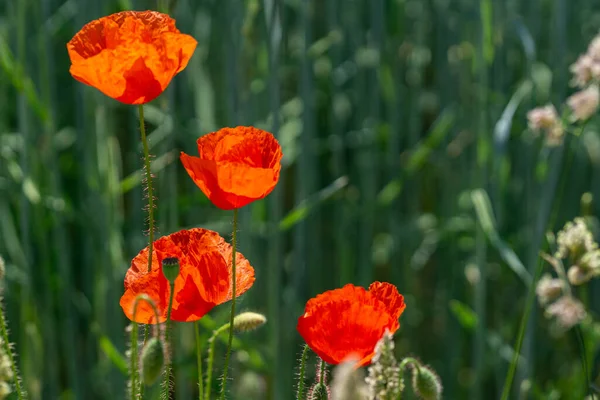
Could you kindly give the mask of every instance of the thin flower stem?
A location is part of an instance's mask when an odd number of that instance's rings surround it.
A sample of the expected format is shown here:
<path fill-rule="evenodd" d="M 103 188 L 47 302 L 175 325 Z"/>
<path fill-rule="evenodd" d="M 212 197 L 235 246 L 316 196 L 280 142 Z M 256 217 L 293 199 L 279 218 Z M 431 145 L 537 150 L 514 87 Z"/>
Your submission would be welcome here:
<path fill-rule="evenodd" d="M 170 391 L 171 369 L 171 357 L 172 359 L 171 349 L 172 349 L 170 337 L 171 323 L 171 318 L 172 306 L 174 295 L 174 284 L 171 282 L 169 282 L 170 290 L 170 294 L 168 308 L 165 331 L 165 345 L 168 350 L 169 354 L 165 367 L 165 374 L 163 390 L 163 399 L 168 400 L 170 397 Z"/>
<path fill-rule="evenodd" d="M 304 395 L 305 385 L 304 381 L 305 373 L 305 366 L 308 355 L 308 351 L 309 349 L 308 345 L 304 345 L 304 349 L 303 349 L 300 361 L 300 367 L 298 381 L 297 400 L 304 400 Z"/>
<path fill-rule="evenodd" d="M 147 272 L 151 272 L 153 251 L 154 231 L 154 201 L 150 160 L 148 141 L 147 139 L 145 127 L 143 105 L 139 104 L 139 116 L 141 137 L 144 154 L 144 164 L 146 175 L 146 179 L 148 199 L 149 236 L 148 255 L 148 265 Z"/>
<path fill-rule="evenodd" d="M 133 322 L 131 332 L 130 365 L 130 394 L 131 400 L 135 400 L 139 398 L 139 392 L 140 388 L 137 381 L 138 374 L 137 361 L 137 357 L 138 353 L 137 346 L 138 326 L 137 323 Z"/>
<path fill-rule="evenodd" d="M 233 326 L 233 321 L 235 316 L 236 296 L 236 250 L 237 232 L 238 208 L 234 209 L 233 220 L 232 249 L 232 299 L 231 303 L 230 326 Z M 229 339 L 221 382 L 220 400 L 224 400 L 225 397 L 227 378 L 233 340 L 233 329 L 229 329 Z"/>
<path fill-rule="evenodd" d="M 19 400 L 22 400 L 26 397 L 22 388 L 21 383 L 16 364 L 14 358 L 12 350 L 10 346 L 4 313 L 4 309 L 0 309 L 0 327 L 3 343 L 5 353 L 8 355 L 9 361 L 10 363 L 14 381 L 16 393 Z"/>
<path fill-rule="evenodd" d="M 208 339 L 209 346 L 208 353 L 207 370 L 207 374 L 205 386 L 206 387 L 205 396 L 204 400 L 210 400 L 211 391 L 212 385 L 212 376 L 214 359 L 215 343 L 218 336 L 222 333 L 229 329 L 230 324 L 228 323 L 214 331 L 212 336 Z"/>
<path fill-rule="evenodd" d="M 319 379 L 319 383 L 323 384 L 324 385 L 327 383 L 323 381 L 325 380 L 326 362 L 322 359 L 320 359 L 320 365 L 319 370 L 320 374 Z"/>
<path fill-rule="evenodd" d="M 136 297 L 133 308 L 133 313 L 132 317 L 134 322 L 132 323 L 131 338 L 130 372 L 131 387 L 130 391 L 131 399 L 134 400 L 141 398 L 143 386 L 138 381 L 138 374 L 137 359 L 138 353 L 137 349 L 138 337 L 138 324 L 135 322 L 136 320 L 137 309 L 140 301 L 146 301 L 152 308 L 154 313 L 156 324 L 159 322 L 159 315 L 158 310 L 153 300 L 145 294 L 141 294 Z M 158 336 L 158 325 L 155 325 L 154 328 L 154 335 Z M 148 328 L 145 331 L 146 337 L 148 332 Z"/>
<path fill-rule="evenodd" d="M 202 362 L 201 345 L 199 326 L 199 322 L 195 322 L 195 333 L 196 345 L 197 359 L 198 377 L 199 397 L 198 395 L 199 400 L 203 400 L 204 393 L 203 384 Z"/>

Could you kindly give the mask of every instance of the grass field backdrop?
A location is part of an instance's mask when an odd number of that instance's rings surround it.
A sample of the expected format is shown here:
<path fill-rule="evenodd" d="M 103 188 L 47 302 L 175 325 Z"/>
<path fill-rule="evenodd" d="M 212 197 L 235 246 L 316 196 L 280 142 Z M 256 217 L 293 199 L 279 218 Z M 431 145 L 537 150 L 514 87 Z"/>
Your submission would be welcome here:
<path fill-rule="evenodd" d="M 415 354 L 441 374 L 446 399 L 487 399 L 500 398 L 526 305 L 531 305 L 511 398 L 583 399 L 585 387 L 582 353 L 592 380 L 598 373 L 594 361 L 600 335 L 585 330 L 585 351 L 574 330 L 555 338 L 537 304 L 526 299 L 534 278 L 544 263 L 538 252 L 548 250 L 546 235 L 578 215 L 596 216 L 600 209 L 600 133 L 597 119 L 592 119 L 579 137 L 568 135 L 561 146 L 550 148 L 527 130 L 526 111 L 549 102 L 559 105 L 571 92 L 569 67 L 600 29 L 600 4 L 591 0 L 171 0 L 170 11 L 181 31 L 193 35 L 199 44 L 189 65 L 157 100 L 145 106 L 157 195 L 157 227 L 161 235 L 197 225 L 231 235 L 231 214 L 214 208 L 188 177 L 178 160 L 180 151 L 195 155 L 195 138 L 224 126 L 254 125 L 274 133 L 284 150 L 281 180 L 272 195 L 240 210 L 239 248 L 256 269 L 257 283 L 240 301 L 238 309 L 265 313 L 268 325 L 236 339 L 233 362 L 235 399 L 294 399 L 295 367 L 302 343 L 295 327 L 307 298 L 349 282 L 365 286 L 376 279 L 395 283 L 408 304 L 396 337 L 398 355 Z M 123 9 L 157 9 L 154 0 L 0 0 L 0 254 L 6 261 L 4 301 L 23 380 L 32 399 L 122 399 L 126 389 L 126 319 L 118 303 L 129 262 L 146 244 L 141 151 L 136 107 L 124 106 L 71 78 L 66 43 L 86 22 Z M 177 399 L 193 398 L 196 369 L 193 325 L 175 325 L 175 366 Z M 222 305 L 202 320 L 204 338 L 227 320 L 229 308 Z M 600 285 L 593 281 L 581 295 L 592 313 L 600 311 Z"/>

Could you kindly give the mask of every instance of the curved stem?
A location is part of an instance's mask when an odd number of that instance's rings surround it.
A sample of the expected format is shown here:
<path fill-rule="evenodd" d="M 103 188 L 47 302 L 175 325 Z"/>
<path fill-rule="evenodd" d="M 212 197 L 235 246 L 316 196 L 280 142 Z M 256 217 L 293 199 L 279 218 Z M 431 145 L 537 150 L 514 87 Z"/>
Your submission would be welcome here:
<path fill-rule="evenodd" d="M 214 358 L 215 343 L 218 336 L 222 333 L 229 329 L 230 324 L 228 323 L 214 331 L 212 336 L 208 339 L 209 346 L 208 353 L 207 370 L 207 374 L 205 386 L 206 387 L 205 396 L 204 400 L 210 400 L 211 391 L 212 385 L 212 377 Z"/>
<path fill-rule="evenodd" d="M 163 390 L 163 398 L 167 400 L 170 398 L 170 391 L 171 369 L 171 359 L 172 357 L 171 348 L 172 350 L 170 337 L 171 323 L 171 318 L 172 306 L 174 295 L 174 283 L 169 282 L 170 289 L 170 293 L 167 316 L 165 330 L 165 345 L 169 354 L 167 358 L 167 362 L 165 366 L 165 374 Z"/>
<path fill-rule="evenodd" d="M 235 314 L 236 298 L 236 251 L 237 231 L 238 209 L 234 209 L 233 222 L 232 247 L 232 295 L 230 319 L 230 326 L 233 326 L 233 322 Z M 230 359 L 233 340 L 233 329 L 229 329 L 229 337 L 228 344 L 221 383 L 220 400 L 224 400 L 225 396 L 226 387 L 229 363 Z"/>
<path fill-rule="evenodd" d="M 195 325 L 195 333 L 196 345 L 197 359 L 198 377 L 199 397 L 198 395 L 199 400 L 203 400 L 204 393 L 203 384 L 202 362 L 201 349 L 201 342 L 199 328 L 199 323 L 197 320 L 194 325 Z"/>
<path fill-rule="evenodd" d="M 133 318 L 131 334 L 130 376 L 131 382 L 131 391 L 130 395 L 132 400 L 139 399 L 141 395 L 142 386 L 138 385 L 137 378 L 138 373 L 137 368 L 137 359 L 138 325 L 136 319 L 137 309 L 140 301 L 146 301 L 152 308 L 155 316 L 156 322 L 154 329 L 154 335 L 158 335 L 158 329 L 159 315 L 158 310 L 153 300 L 149 296 L 142 294 L 137 296 L 134 302 L 132 319 Z"/>
<path fill-rule="evenodd" d="M 20 379 L 12 350 L 10 346 L 4 313 L 4 309 L 0 309 L 0 327 L 3 343 L 4 350 L 7 355 L 9 359 L 11 370 L 12 370 L 16 393 L 19 400 L 24 400 L 24 392 L 22 388 Z"/>
<path fill-rule="evenodd" d="M 309 348 L 305 343 L 301 357 L 300 362 L 300 367 L 298 379 L 297 400 L 304 400 L 304 393 L 305 385 L 304 381 L 305 373 L 305 366 Z"/>
<path fill-rule="evenodd" d="M 149 147 L 145 129 L 143 105 L 139 104 L 139 116 L 141 137 L 144 155 L 144 165 L 145 169 L 148 199 L 149 235 L 148 256 L 148 266 L 147 271 L 150 273 L 152 264 L 154 233 L 154 201 L 151 170 L 150 163 Z"/>

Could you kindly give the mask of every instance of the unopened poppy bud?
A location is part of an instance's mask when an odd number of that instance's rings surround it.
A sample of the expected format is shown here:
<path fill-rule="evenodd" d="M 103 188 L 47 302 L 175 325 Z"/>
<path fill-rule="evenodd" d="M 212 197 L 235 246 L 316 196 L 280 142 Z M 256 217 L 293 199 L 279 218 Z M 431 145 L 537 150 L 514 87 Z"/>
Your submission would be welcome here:
<path fill-rule="evenodd" d="M 142 373 L 143 382 L 147 385 L 152 385 L 161 374 L 165 359 L 164 354 L 164 347 L 162 342 L 158 337 L 154 337 L 148 340 L 141 353 Z"/>
<path fill-rule="evenodd" d="M 178 258 L 174 257 L 171 257 L 163 259 L 162 264 L 162 270 L 165 277 L 170 283 L 174 283 L 175 279 L 179 276 L 180 267 Z"/>
<path fill-rule="evenodd" d="M 316 383 L 312 388 L 309 398 L 311 400 L 328 400 L 329 398 L 329 391 L 326 385 L 322 383 Z"/>
<path fill-rule="evenodd" d="M 262 325 L 266 323 L 266 317 L 262 314 L 251 312 L 244 312 L 234 317 L 233 326 L 235 331 L 242 332 L 250 331 L 256 329 Z"/>
<path fill-rule="evenodd" d="M 429 366 L 415 365 L 413 368 L 412 382 L 413 390 L 421 400 L 436 400 L 441 399 L 441 396 L 443 388 L 440 379 L 434 371 Z"/>

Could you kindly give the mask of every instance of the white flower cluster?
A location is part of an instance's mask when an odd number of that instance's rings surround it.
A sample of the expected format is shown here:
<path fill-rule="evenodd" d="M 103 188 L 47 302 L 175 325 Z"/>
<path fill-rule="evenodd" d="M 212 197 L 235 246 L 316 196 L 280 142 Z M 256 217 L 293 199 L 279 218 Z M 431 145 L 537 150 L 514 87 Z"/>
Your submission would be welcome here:
<path fill-rule="evenodd" d="M 394 344 L 392 334 L 387 331 L 383 337 L 377 344 L 375 348 L 375 355 L 372 360 L 372 364 L 369 368 L 368 376 L 366 380 L 369 390 L 368 400 L 393 399 L 398 398 L 403 390 L 403 385 L 400 379 L 399 368 L 397 361 L 394 354 Z"/>

